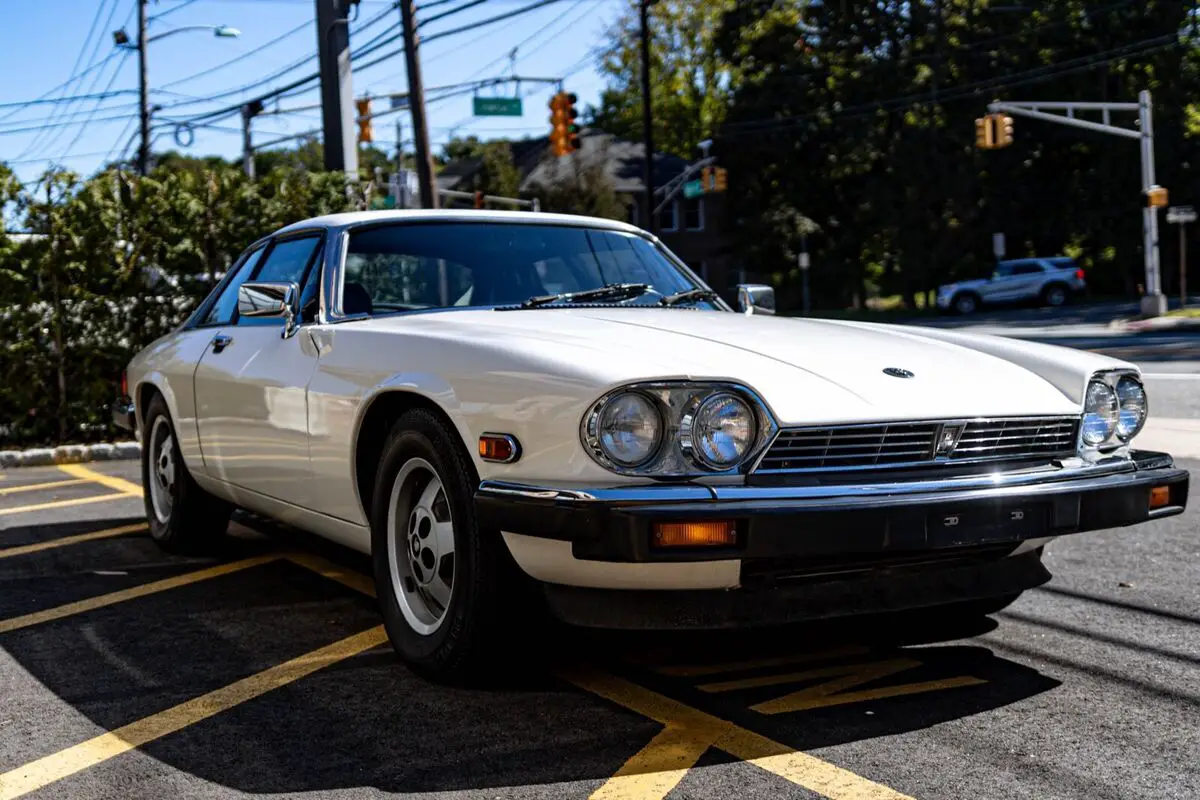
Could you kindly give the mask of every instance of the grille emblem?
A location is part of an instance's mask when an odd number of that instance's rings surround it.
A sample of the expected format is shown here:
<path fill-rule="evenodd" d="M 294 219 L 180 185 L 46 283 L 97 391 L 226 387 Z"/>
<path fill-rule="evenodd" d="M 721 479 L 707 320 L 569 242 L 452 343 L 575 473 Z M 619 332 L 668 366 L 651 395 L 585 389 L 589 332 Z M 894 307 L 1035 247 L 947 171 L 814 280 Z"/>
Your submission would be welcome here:
<path fill-rule="evenodd" d="M 951 454 L 957 446 L 960 438 L 965 428 L 965 423 L 948 423 L 940 426 L 936 439 L 935 456 L 947 456 Z"/>
<path fill-rule="evenodd" d="M 898 378 L 914 378 L 914 373 L 906 369 L 891 367 L 883 369 L 884 374 Z"/>

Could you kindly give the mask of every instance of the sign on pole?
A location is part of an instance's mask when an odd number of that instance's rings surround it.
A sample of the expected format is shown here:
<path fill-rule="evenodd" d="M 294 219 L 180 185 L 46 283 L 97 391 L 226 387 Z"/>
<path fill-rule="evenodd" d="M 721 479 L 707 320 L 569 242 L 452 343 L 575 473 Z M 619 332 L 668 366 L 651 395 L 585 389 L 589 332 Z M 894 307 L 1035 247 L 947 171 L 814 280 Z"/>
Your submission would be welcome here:
<path fill-rule="evenodd" d="M 473 102 L 473 112 L 475 116 L 523 116 L 522 98 L 488 97 L 474 97 Z"/>
<path fill-rule="evenodd" d="M 698 197 L 705 193 L 702 181 L 696 180 L 687 182 L 683 186 L 683 193 L 684 197 L 690 199 Z"/>
<path fill-rule="evenodd" d="M 806 252 L 801 252 L 798 257 L 798 265 L 801 270 L 806 271 L 810 268 L 810 254 Z"/>
<path fill-rule="evenodd" d="M 1189 206 L 1175 206 L 1168 209 L 1166 219 L 1169 224 L 1189 224 L 1194 223 L 1197 219 L 1197 213 L 1193 207 Z"/>
<path fill-rule="evenodd" d="M 993 234 L 993 252 L 997 260 L 1003 259 L 1006 254 L 1006 238 L 1004 232 L 998 232 Z"/>

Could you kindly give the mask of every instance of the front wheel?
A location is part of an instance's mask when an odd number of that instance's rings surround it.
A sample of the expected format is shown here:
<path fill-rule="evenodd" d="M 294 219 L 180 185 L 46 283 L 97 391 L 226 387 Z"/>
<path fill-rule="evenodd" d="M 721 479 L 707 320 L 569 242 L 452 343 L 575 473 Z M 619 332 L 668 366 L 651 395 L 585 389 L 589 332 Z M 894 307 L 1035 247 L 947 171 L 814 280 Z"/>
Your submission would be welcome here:
<path fill-rule="evenodd" d="M 957 295 L 953 298 L 952 305 L 957 313 L 964 316 L 972 314 L 977 310 L 979 302 L 977 296 L 968 292 L 964 292 Z"/>
<path fill-rule="evenodd" d="M 503 651 L 513 649 L 512 639 L 520 628 L 529 628 L 525 599 L 528 589 L 497 531 L 481 531 L 475 516 L 473 494 L 479 480 L 454 431 L 426 409 L 415 409 L 403 414 L 393 427 L 382 455 L 373 493 L 372 556 L 379 603 L 389 638 L 398 654 L 417 672 L 430 679 L 453 683 L 470 681 L 499 668 Z"/>
<path fill-rule="evenodd" d="M 227 530 L 232 508 L 229 504 L 204 491 L 193 479 L 182 459 L 175 429 L 164 399 L 156 393 L 147 406 L 144 418 L 142 457 L 142 480 L 146 514 L 152 538 L 166 551 L 182 553 L 194 553 L 212 549 Z"/>
<path fill-rule="evenodd" d="M 1053 308 L 1063 307 L 1068 302 L 1068 293 L 1066 287 L 1058 284 L 1053 284 L 1045 288 L 1042 293 L 1042 299 L 1043 305 Z"/>

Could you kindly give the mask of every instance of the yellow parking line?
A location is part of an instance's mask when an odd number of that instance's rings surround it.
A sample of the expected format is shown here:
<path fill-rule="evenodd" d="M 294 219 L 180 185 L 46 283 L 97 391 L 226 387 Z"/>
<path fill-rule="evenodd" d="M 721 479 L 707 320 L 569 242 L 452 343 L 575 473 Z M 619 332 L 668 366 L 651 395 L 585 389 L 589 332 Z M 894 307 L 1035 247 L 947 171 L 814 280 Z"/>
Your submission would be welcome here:
<path fill-rule="evenodd" d="M 370 629 L 276 666 L 117 729 L 4 773 L 0 775 L 0 800 L 10 800 L 45 787 L 57 781 L 230 709 L 316 672 L 321 669 L 383 644 L 387 639 L 382 625 Z"/>
<path fill-rule="evenodd" d="M 623 800 L 627 798 L 665 798 L 682 780 L 686 774 L 715 743 L 725 731 L 719 726 L 695 728 L 669 724 L 640 751 L 628 760 L 615 774 L 590 796 L 590 800 Z"/>
<path fill-rule="evenodd" d="M 59 470 L 77 478 L 97 483 L 117 491 L 142 497 L 143 491 L 142 486 L 121 478 L 104 474 L 78 464 L 59 465 Z"/>
<path fill-rule="evenodd" d="M 738 726 L 615 676 L 585 669 L 564 673 L 560 677 L 583 689 L 679 731 L 660 735 L 626 763 L 616 775 L 592 796 L 606 799 L 663 797 L 699 759 L 710 745 L 755 765 L 798 785 L 834 800 L 913 800 L 895 790 Z M 665 790 L 651 792 L 650 778 L 640 783 L 631 779 L 639 768 L 651 768 L 656 764 L 666 764 L 671 773 L 657 787 Z M 682 763 L 693 754 L 692 763 Z"/>
<path fill-rule="evenodd" d="M 278 559 L 277 555 L 259 556 L 196 571 L 67 604 L 22 616 L 0 621 L 0 634 L 59 619 L 133 599 L 184 586 L 239 571 Z"/>
<path fill-rule="evenodd" d="M 148 526 L 144 523 L 130 525 L 90 532 L 23 546 L 0 549 L 0 559 L 28 554 L 89 541 L 113 537 L 135 532 L 146 530 Z"/>
<path fill-rule="evenodd" d="M 113 493 L 103 495 L 75 498 L 0 509 L 0 516 L 69 507 L 100 502 L 141 497 L 140 493 L 136 495 L 125 493 Z"/>
<path fill-rule="evenodd" d="M 85 483 L 85 479 L 75 479 L 63 480 L 31 484 L 25 484 L 7 488 L 0 488 L 0 496 L 4 496 L 29 491 L 45 490 L 65 487 Z"/>
<path fill-rule="evenodd" d="M 342 566 L 322 557 L 306 553 L 290 553 L 283 556 L 287 560 L 324 577 L 338 582 L 353 590 L 371 597 L 376 597 L 374 581 L 371 577 L 351 569 Z"/>

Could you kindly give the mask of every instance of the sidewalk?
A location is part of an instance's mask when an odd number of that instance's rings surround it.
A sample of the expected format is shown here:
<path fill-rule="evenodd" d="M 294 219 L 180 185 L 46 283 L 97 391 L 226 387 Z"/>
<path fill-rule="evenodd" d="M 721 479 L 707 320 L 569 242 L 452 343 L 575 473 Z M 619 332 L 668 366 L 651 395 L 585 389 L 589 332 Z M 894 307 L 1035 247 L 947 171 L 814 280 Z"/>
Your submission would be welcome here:
<path fill-rule="evenodd" d="M 1135 448 L 1169 453 L 1176 458 L 1200 459 L 1200 420 L 1190 419 L 1155 418 L 1151 416 L 1147 421 L 1144 429 L 1135 438 L 1133 444 Z"/>

